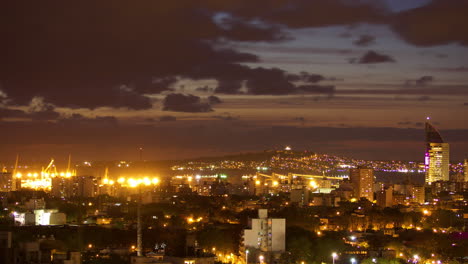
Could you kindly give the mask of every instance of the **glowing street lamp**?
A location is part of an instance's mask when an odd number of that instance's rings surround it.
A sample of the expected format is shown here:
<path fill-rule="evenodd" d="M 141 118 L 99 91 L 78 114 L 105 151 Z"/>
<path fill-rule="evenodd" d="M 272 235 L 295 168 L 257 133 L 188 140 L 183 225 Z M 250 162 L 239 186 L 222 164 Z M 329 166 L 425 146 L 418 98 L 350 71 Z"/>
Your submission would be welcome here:
<path fill-rule="evenodd" d="M 332 258 L 333 264 L 335 264 L 335 260 L 337 257 L 338 256 L 336 252 L 333 252 L 331 256 L 332 256 Z"/>
<path fill-rule="evenodd" d="M 263 254 L 262 256 L 261 254 L 259 257 L 260 264 L 263 264 L 264 258 Z"/>
<path fill-rule="evenodd" d="M 356 263 L 356 259 L 355 258 L 351 258 L 350 260 L 351 264 L 355 264 Z"/>
<path fill-rule="evenodd" d="M 311 188 L 316 189 L 318 186 L 316 182 L 312 180 L 312 181 L 309 182 L 310 187 L 313 187 Z"/>
<path fill-rule="evenodd" d="M 246 258 L 245 259 L 245 263 L 248 264 L 248 257 L 249 251 L 247 248 L 245 252 Z"/>

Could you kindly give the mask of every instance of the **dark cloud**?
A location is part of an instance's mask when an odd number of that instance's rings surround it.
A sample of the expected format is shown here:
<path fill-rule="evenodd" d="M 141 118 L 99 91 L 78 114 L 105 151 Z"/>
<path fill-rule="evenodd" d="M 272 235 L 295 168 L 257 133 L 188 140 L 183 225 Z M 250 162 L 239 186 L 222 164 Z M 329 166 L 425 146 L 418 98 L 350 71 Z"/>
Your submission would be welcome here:
<path fill-rule="evenodd" d="M 358 46 L 368 46 L 375 43 L 375 37 L 371 35 L 369 35 L 365 34 L 367 35 L 362 35 L 359 37 L 360 38 L 356 40 L 352 43 Z"/>
<path fill-rule="evenodd" d="M 233 47 L 249 50 L 251 52 L 265 52 L 265 51 L 278 53 L 301 54 L 305 53 L 316 54 L 324 54 L 341 55 L 352 54 L 354 51 L 351 49 L 347 49 L 329 48 L 325 47 L 291 46 L 287 46 L 283 45 L 275 46 L 277 45 L 265 46 L 260 46 L 252 44 L 247 44 L 241 43 L 243 44 L 237 44 Z"/>
<path fill-rule="evenodd" d="M 30 116 L 32 120 L 55 120 L 59 118 L 60 116 L 61 115 L 57 112 L 53 110 L 48 110 L 46 111 L 32 112 L 28 114 Z"/>
<path fill-rule="evenodd" d="M 288 81 L 283 70 L 277 69 L 271 69 L 257 68 L 252 71 L 251 78 L 247 80 L 246 85 L 249 93 L 256 95 L 262 95 L 269 94 L 276 95 L 289 94 L 294 92 L 295 87 L 292 83 Z"/>
<path fill-rule="evenodd" d="M 231 121 L 240 119 L 238 117 L 234 117 L 228 113 L 225 113 L 221 115 L 211 116 L 214 118 L 226 121 Z"/>
<path fill-rule="evenodd" d="M 116 117 L 112 116 L 97 116 L 93 118 L 91 117 L 86 117 L 80 114 L 74 113 L 67 117 L 64 117 L 58 120 L 58 124 L 65 125 L 69 125 L 78 126 L 83 125 L 90 126 L 99 126 L 99 127 L 103 126 L 107 127 L 109 126 L 113 127 L 118 125 L 118 120 Z"/>
<path fill-rule="evenodd" d="M 462 66 L 458 67 L 447 67 L 433 68 L 429 68 L 429 70 L 444 72 L 468 72 L 468 67 Z"/>
<path fill-rule="evenodd" d="M 240 80 L 219 80 L 218 85 L 215 91 L 217 93 L 230 94 L 234 94 L 239 93 L 239 91 L 242 87 L 242 81 Z"/>
<path fill-rule="evenodd" d="M 344 33 L 340 33 L 338 36 L 342 38 L 348 38 L 352 37 L 352 34 L 348 32 L 342 32 Z"/>
<path fill-rule="evenodd" d="M 221 28 L 214 22 L 212 17 L 216 11 L 185 1 L 170 3 L 145 1 L 132 3 L 122 0 L 94 3 L 79 2 L 70 4 L 60 3 L 49 4 L 45 2 L 28 4 L 16 2 L 5 3 L 0 10 L 0 30 L 2 34 L 2 40 L 0 44 L 0 78 L 2 88 L 15 105 L 25 105 L 35 96 L 41 96 L 56 106 L 93 108 L 103 106 L 145 109 L 152 107 L 152 102 L 145 94 L 158 93 L 167 89 L 175 81 L 174 77 L 191 71 L 195 67 L 211 63 L 225 64 L 256 61 L 256 56 L 227 49 L 214 48 L 215 42 L 221 38 L 246 41 L 266 40 L 270 41 L 282 39 L 279 28 L 272 25 L 258 25 L 249 21 L 235 20 L 229 22 L 229 28 Z"/>
<path fill-rule="evenodd" d="M 202 103 L 200 97 L 189 94 L 187 95 L 176 93 L 174 94 L 170 94 L 166 96 L 163 102 L 163 111 L 187 112 L 207 112 L 214 111 L 208 103 Z"/>
<path fill-rule="evenodd" d="M 276 68 L 250 68 L 244 65 L 232 64 L 208 64 L 210 65 L 201 66 L 188 73 L 186 77 L 197 79 L 201 79 L 214 78 L 218 79 L 218 85 L 215 90 L 216 93 L 229 94 L 236 94 L 243 93 L 255 95 L 280 95 L 304 92 L 304 90 L 294 84 L 296 82 L 315 83 L 326 79 L 322 75 L 303 72 L 299 74 L 288 74 L 283 70 Z"/>
<path fill-rule="evenodd" d="M 279 23 L 294 28 L 321 27 L 339 25 L 354 25 L 359 23 L 388 24 L 404 40 L 412 44 L 424 46 L 441 45 L 449 43 L 459 43 L 463 45 L 468 45 L 468 19 L 466 15 L 468 11 L 468 3 L 463 0 L 435 0 L 423 6 L 398 13 L 394 13 L 386 7 L 384 1 L 327 0 L 305 1 L 290 1 L 272 2 L 267 0 L 261 1 L 239 3 L 239 1 L 226 1 L 231 3 L 224 4 L 224 10 L 229 10 L 247 18 L 257 17 L 273 23 Z M 348 33 L 343 37 L 351 37 Z M 329 14 L 332 9 L 334 14 Z"/>
<path fill-rule="evenodd" d="M 416 85 L 419 85 L 423 86 L 428 84 L 434 81 L 434 77 L 432 76 L 423 76 L 415 81 Z"/>
<path fill-rule="evenodd" d="M 305 119 L 307 118 L 301 117 L 297 117 L 292 120 L 299 122 L 300 125 L 303 126 L 305 125 L 307 120 Z"/>
<path fill-rule="evenodd" d="M 39 96 L 58 107 L 83 107 L 92 109 L 100 106 L 146 109 L 152 107 L 152 101 L 148 95 L 169 90 L 179 76 L 197 79 L 201 74 L 220 81 L 216 92 L 227 93 L 238 93 L 243 86 L 248 94 L 293 94 L 296 90 L 280 69 L 251 68 L 239 63 L 259 61 L 255 55 L 239 52 L 232 49 L 220 49 L 217 44 L 224 40 L 247 42 L 256 41 L 282 41 L 286 39 L 284 28 L 298 28 L 356 24 L 361 23 L 388 24 L 408 42 L 418 45 L 434 45 L 452 42 L 467 43 L 466 2 L 437 0 L 423 7 L 409 10 L 399 14 L 389 13 L 382 1 L 324 0 L 309 1 L 229 0 L 220 2 L 208 0 L 194 2 L 186 0 L 172 2 L 115 0 L 98 2 L 52 3 L 45 1 L 30 3 L 10 1 L 3 4 L 0 10 L 0 30 L 2 37 L 0 44 L 0 83 L 12 104 L 26 106 L 34 97 Z M 394 61 L 391 57 L 370 51 L 354 63 L 377 63 Z M 219 19 L 214 19 L 220 14 L 226 14 Z"/>
<path fill-rule="evenodd" d="M 423 76 L 418 79 L 414 80 L 407 80 L 405 83 L 406 86 L 425 86 L 433 82 L 435 78 L 432 76 Z"/>
<path fill-rule="evenodd" d="M 25 118 L 27 115 L 24 111 L 15 109 L 11 109 L 3 107 L 1 107 L 0 110 L 0 119 L 9 118 Z"/>
<path fill-rule="evenodd" d="M 207 99 L 209 104 L 212 105 L 222 103 L 222 101 L 219 97 L 211 95 L 210 97 L 209 95 Z"/>
<path fill-rule="evenodd" d="M 408 90 L 408 85 L 414 85 L 414 81 L 410 81 L 410 83 L 407 82 L 406 84 L 401 86 L 397 86 L 392 89 L 359 89 L 339 90 L 335 93 L 340 94 L 357 94 L 390 95 L 453 95 L 458 95 L 463 96 L 468 95 L 468 86 L 464 85 L 433 85 L 425 87 L 421 87 L 415 86 Z"/>
<path fill-rule="evenodd" d="M 285 40 L 289 37 L 284 33 L 281 30 L 278 26 L 264 24 L 260 26 L 257 26 L 254 21 L 244 21 L 242 18 L 229 16 L 225 18 L 221 21 L 221 28 L 225 29 L 225 37 L 241 41 L 262 41 Z"/>
<path fill-rule="evenodd" d="M 316 74 L 303 73 L 299 75 L 288 74 L 283 70 L 276 68 L 251 68 L 244 65 L 235 64 L 211 63 L 210 64 L 200 65 L 187 72 L 184 77 L 196 79 L 205 79 L 214 78 L 218 80 L 218 85 L 215 90 L 216 93 L 234 94 L 243 93 L 255 95 L 281 95 L 294 93 L 298 91 L 292 81 L 318 82 L 323 76 Z"/>
<path fill-rule="evenodd" d="M 27 114 L 34 120 L 54 120 L 60 117 L 59 113 L 55 111 L 55 106 L 51 104 L 44 101 L 44 98 L 40 97 L 33 97 L 29 105 L 28 113 Z"/>
<path fill-rule="evenodd" d="M 441 45 L 451 43 L 459 43 L 463 45 L 468 45 L 468 29 L 466 26 L 468 23 L 468 18 L 466 14 L 468 13 L 468 2 L 461 0 L 435 0 L 428 4 L 428 5 L 413 9 L 397 14 L 393 20 L 393 30 L 397 32 L 404 40 L 414 45 L 425 46 Z"/>
<path fill-rule="evenodd" d="M 214 89 L 207 86 L 202 86 L 204 87 L 199 87 L 195 89 L 196 91 L 205 92 L 212 92 Z"/>
<path fill-rule="evenodd" d="M 300 82 L 298 81 L 314 83 L 324 80 L 325 80 L 325 77 L 319 74 L 313 74 L 305 72 L 301 72 L 300 74 L 288 74 L 287 76 L 287 80 L 293 82 Z"/>
<path fill-rule="evenodd" d="M 432 99 L 430 96 L 422 96 L 418 98 L 418 101 L 428 101 Z"/>
<path fill-rule="evenodd" d="M 3 118 L 28 119 L 35 121 L 41 121 L 54 120 L 58 119 L 61 115 L 55 110 L 55 106 L 49 103 L 44 102 L 43 98 L 39 97 L 35 97 L 30 101 L 29 107 L 27 111 L 16 109 L 6 106 L 0 108 L 0 119 Z"/>
<path fill-rule="evenodd" d="M 387 55 L 381 54 L 371 50 L 358 59 L 354 58 L 350 59 L 350 63 L 367 64 L 383 63 L 390 62 L 395 62 L 395 60 L 391 57 Z"/>
<path fill-rule="evenodd" d="M 136 81 L 134 85 L 134 86 L 139 89 L 137 90 L 143 93 L 159 93 L 165 91 L 171 90 L 170 86 L 176 83 L 178 79 L 176 77 L 172 76 L 168 76 L 166 77 L 158 78 L 154 78 L 149 82 L 145 82 L 140 80 L 140 82 Z"/>
<path fill-rule="evenodd" d="M 398 122 L 397 125 L 409 127 L 413 126 L 416 127 L 423 127 L 424 125 L 424 123 L 423 122 L 419 122 L 405 121 L 400 121 L 402 122 Z"/>
<path fill-rule="evenodd" d="M 404 40 L 412 44 L 423 46 L 441 45 L 455 42 L 464 45 L 468 45 L 468 19 L 466 15 L 468 11 L 468 3 L 463 0 L 435 0 L 423 6 L 398 13 L 391 12 L 385 5 L 384 1 L 321 0 L 313 1 L 285 1 L 273 3 L 266 1 L 257 1 L 253 4 L 238 5 L 237 12 L 247 17 L 260 17 L 273 23 L 279 23 L 294 28 L 320 27 L 338 25 L 354 25 L 358 23 L 387 24 Z M 332 9 L 334 14 L 329 14 Z"/>
<path fill-rule="evenodd" d="M 174 116 L 165 115 L 160 117 L 159 116 L 159 121 L 164 122 L 172 121 L 176 121 L 178 119 Z"/>
<path fill-rule="evenodd" d="M 269 21 L 286 25 L 293 28 L 314 27 L 318 27 L 334 25 L 350 25 L 361 22 L 380 23 L 386 20 L 387 12 L 382 4 L 375 1 L 351 1 L 329 0 L 319 0 L 317 1 L 288 1 L 271 3 L 271 1 L 262 1 L 266 8 L 261 8 L 260 3 L 255 4 L 259 9 L 247 11 L 245 12 L 254 15 L 253 12 L 258 12 L 260 16 Z M 330 13 L 332 9 L 333 14 Z"/>
<path fill-rule="evenodd" d="M 296 87 L 299 88 L 297 89 L 306 93 L 317 93 L 334 94 L 335 92 L 335 87 L 332 85 L 303 85 Z"/>

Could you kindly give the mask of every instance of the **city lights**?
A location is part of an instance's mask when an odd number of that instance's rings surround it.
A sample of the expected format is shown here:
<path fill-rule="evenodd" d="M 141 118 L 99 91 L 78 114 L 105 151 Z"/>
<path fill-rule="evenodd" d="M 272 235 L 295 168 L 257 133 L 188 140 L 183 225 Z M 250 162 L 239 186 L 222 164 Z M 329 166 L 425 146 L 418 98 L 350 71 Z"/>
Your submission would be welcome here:
<path fill-rule="evenodd" d="M 0 263 L 97 264 L 101 263 L 162 264 L 468 264 L 468 0 L 412 0 L 167 1 L 6 1 L 0 5 L 0 120 L 1 134 L 0 165 Z"/>
<path fill-rule="evenodd" d="M 259 259 L 260 264 L 263 264 L 264 262 L 264 257 L 265 256 L 261 255 L 260 254 Z"/>
<path fill-rule="evenodd" d="M 318 186 L 316 182 L 317 181 L 310 181 L 309 183 L 310 187 L 314 188 L 315 190 Z"/>
<path fill-rule="evenodd" d="M 334 252 L 330 255 L 332 256 L 332 260 L 333 264 L 335 264 L 335 260 L 336 260 L 338 256 L 336 252 Z"/>

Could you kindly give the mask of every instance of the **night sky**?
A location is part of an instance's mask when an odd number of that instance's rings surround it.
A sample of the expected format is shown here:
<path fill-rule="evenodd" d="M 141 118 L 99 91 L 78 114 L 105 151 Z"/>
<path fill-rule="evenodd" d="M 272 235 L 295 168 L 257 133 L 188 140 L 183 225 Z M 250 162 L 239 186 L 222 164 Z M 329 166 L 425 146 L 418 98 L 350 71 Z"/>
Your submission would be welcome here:
<path fill-rule="evenodd" d="M 78 160 L 115 160 L 139 158 L 139 147 L 143 147 L 145 160 L 174 159 L 283 148 L 286 144 L 296 149 L 368 159 L 422 160 L 424 149 L 424 123 L 427 116 L 450 145 L 452 162 L 468 158 L 468 1 L 456 0 L 214 0 L 141 1 L 113 0 L 108 1 L 3 1 L 0 5 L 0 161 L 11 162 L 18 153 L 25 160 L 67 159 L 69 152 Z"/>

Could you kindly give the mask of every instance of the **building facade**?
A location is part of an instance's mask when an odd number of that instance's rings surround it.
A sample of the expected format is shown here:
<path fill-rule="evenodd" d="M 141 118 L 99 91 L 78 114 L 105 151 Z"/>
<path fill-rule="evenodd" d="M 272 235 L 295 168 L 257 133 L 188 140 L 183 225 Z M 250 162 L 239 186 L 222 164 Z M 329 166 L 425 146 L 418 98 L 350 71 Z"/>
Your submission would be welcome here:
<path fill-rule="evenodd" d="M 251 219 L 251 229 L 244 229 L 244 237 L 243 235 L 245 249 L 251 252 L 249 259 L 255 260 L 256 263 L 259 257 L 265 258 L 265 262 L 270 263 L 268 260 L 272 261 L 274 259 L 278 258 L 280 254 L 285 251 L 286 229 L 286 219 L 269 218 L 267 209 L 258 209 L 259 218 Z"/>
<path fill-rule="evenodd" d="M 0 172 L 0 192 L 8 192 L 13 190 L 13 179 L 14 181 L 12 174 L 7 172 Z"/>
<path fill-rule="evenodd" d="M 467 182 L 468 182 L 468 159 L 465 159 L 464 162 L 464 181 Z"/>
<path fill-rule="evenodd" d="M 393 205 L 393 188 L 394 187 L 390 186 L 386 188 L 382 188 L 379 192 L 378 190 L 376 194 L 377 205 L 384 208 L 387 207 L 392 207 Z"/>
<path fill-rule="evenodd" d="M 99 186 L 100 178 L 92 176 L 74 176 L 69 178 L 62 177 L 58 177 L 52 178 L 51 194 L 55 197 L 65 198 L 72 197 L 96 197 L 99 193 Z"/>
<path fill-rule="evenodd" d="M 449 181 L 449 144 L 444 142 L 438 131 L 430 124 L 426 122 L 425 130 L 426 136 L 425 168 L 426 172 L 425 177 L 425 183 L 429 185 L 436 181 Z"/>
<path fill-rule="evenodd" d="M 374 172 L 372 168 L 360 167 L 356 168 L 350 169 L 350 180 L 353 187 L 354 195 L 355 198 L 365 198 L 370 201 L 374 201 L 374 194 L 373 190 L 374 182 Z"/>

